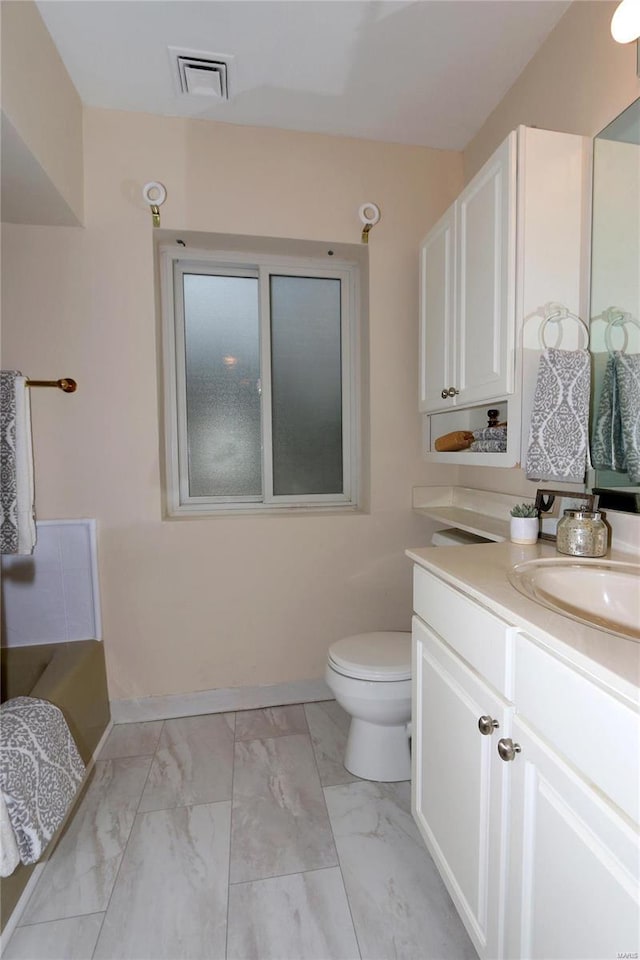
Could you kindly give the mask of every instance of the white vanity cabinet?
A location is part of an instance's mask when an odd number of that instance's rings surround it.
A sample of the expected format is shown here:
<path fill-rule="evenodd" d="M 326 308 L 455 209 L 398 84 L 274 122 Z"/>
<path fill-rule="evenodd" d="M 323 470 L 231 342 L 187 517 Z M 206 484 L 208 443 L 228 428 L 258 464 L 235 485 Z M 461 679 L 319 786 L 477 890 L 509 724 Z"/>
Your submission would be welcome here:
<path fill-rule="evenodd" d="M 537 638 L 417 563 L 414 568 L 412 805 L 414 818 L 481 958 L 598 960 L 636 952 L 640 944 L 639 854 L 640 734 L 637 706 L 564 659 Z M 483 547 L 471 547 L 476 553 L 481 564 Z"/>
<path fill-rule="evenodd" d="M 508 812 L 505 792 L 507 769 L 495 750 L 498 738 L 510 736 L 513 709 L 509 699 L 509 625 L 417 565 L 414 569 L 413 665 L 412 804 L 414 818 L 481 958 L 502 956 L 504 897 L 502 864 Z"/>
<path fill-rule="evenodd" d="M 524 395 L 533 393 L 537 355 L 528 367 L 523 362 L 523 348 L 539 349 L 538 335 L 545 305 L 558 302 L 577 315 L 585 312 L 586 288 L 583 254 L 588 227 L 589 178 L 588 173 L 588 140 L 579 136 L 519 126 L 506 139 L 423 240 L 420 248 L 419 377 L 419 409 L 425 416 L 425 456 L 442 461 L 510 466 L 520 462 Z M 454 430 L 486 427 L 488 406 L 498 408 L 500 421 L 508 420 L 509 444 L 506 454 L 438 453 L 433 446 L 437 437 Z"/>
<path fill-rule="evenodd" d="M 635 955 L 640 945 L 640 908 L 638 882 L 638 835 L 632 825 L 589 783 L 523 721 L 516 717 L 511 737 L 520 750 L 510 767 L 511 781 L 511 812 L 508 835 L 509 884 L 506 916 L 507 920 L 506 956 L 510 958 L 593 960 Z"/>
<path fill-rule="evenodd" d="M 413 621 L 415 697 L 412 749 L 413 813 L 425 841 L 481 956 L 493 957 L 501 954 L 500 921 L 504 898 L 500 890 L 501 840 L 506 831 L 504 794 L 505 768 L 495 749 L 497 738 L 511 731 L 511 709 L 416 616 Z"/>
<path fill-rule="evenodd" d="M 637 952 L 640 946 L 640 840 L 637 829 L 640 818 L 640 731 L 637 710 L 545 650 L 535 639 L 519 633 L 514 638 L 514 681 L 517 710 L 511 737 L 518 752 L 508 765 L 511 778 L 511 814 L 508 834 L 509 890 L 507 917 L 506 957 L 595 959 Z"/>

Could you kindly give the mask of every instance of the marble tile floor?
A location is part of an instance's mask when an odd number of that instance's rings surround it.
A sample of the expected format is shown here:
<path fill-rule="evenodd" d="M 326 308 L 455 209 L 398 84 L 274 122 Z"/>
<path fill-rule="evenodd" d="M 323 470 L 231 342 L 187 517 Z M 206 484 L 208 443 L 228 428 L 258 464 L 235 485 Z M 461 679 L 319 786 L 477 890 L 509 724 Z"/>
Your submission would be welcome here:
<path fill-rule="evenodd" d="M 411 819 L 409 783 L 384 784 L 358 780 L 341 765 L 349 719 L 334 701 L 114 726 L 82 801 L 45 868 L 3 956 L 9 960 L 265 960 L 475 960 L 477 955 Z"/>

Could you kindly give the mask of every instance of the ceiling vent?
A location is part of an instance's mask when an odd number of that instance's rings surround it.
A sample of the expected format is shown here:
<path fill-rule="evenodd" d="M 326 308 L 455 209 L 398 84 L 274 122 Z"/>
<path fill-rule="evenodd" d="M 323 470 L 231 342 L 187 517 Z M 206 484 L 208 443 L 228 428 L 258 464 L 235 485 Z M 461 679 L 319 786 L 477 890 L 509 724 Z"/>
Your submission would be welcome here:
<path fill-rule="evenodd" d="M 177 92 L 181 95 L 208 97 L 220 100 L 230 100 L 229 88 L 231 56 L 212 54 L 199 51 L 187 50 L 169 47 L 169 53 L 174 69 L 174 80 Z"/>

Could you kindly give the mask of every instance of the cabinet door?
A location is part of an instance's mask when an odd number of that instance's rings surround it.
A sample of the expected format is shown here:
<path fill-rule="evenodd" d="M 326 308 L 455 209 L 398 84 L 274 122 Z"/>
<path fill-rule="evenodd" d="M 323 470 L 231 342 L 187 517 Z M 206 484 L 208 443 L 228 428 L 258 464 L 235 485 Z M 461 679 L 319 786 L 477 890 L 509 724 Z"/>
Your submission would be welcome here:
<path fill-rule="evenodd" d="M 454 240 L 454 206 L 452 206 L 425 238 L 420 249 L 420 387 L 419 410 L 425 412 L 447 408 L 453 404 L 451 398 L 441 398 L 442 391 L 452 386 L 454 376 L 453 347 L 455 249 Z"/>
<path fill-rule="evenodd" d="M 504 781 L 509 772 L 497 755 L 496 742 L 500 736 L 508 736 L 509 708 L 415 616 L 413 622 L 413 743 L 412 807 L 415 820 L 481 958 L 496 958 L 502 955 L 503 884 L 501 879 L 506 815 Z M 478 724 L 482 716 L 489 716 L 500 725 L 489 734 L 481 735 Z"/>
<path fill-rule="evenodd" d="M 584 780 L 516 717 L 512 736 L 522 749 L 510 766 L 512 774 L 507 952 L 508 957 L 547 960 L 601 960 L 606 957 L 636 956 L 640 939 L 640 908 L 638 888 L 638 830 Z"/>
<path fill-rule="evenodd" d="M 457 263 L 456 318 L 458 353 L 455 386 L 459 390 L 458 405 L 489 400 L 512 393 L 514 389 L 515 361 L 514 347 L 515 327 L 515 258 L 517 133 L 513 132 L 469 184 L 456 202 Z"/>

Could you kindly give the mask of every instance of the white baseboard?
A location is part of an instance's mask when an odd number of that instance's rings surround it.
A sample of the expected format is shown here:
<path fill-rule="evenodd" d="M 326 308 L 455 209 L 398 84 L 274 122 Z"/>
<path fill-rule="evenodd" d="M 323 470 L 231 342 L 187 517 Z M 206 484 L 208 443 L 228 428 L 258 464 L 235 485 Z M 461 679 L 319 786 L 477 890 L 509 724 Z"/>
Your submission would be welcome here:
<path fill-rule="evenodd" d="M 73 814 L 82 795 L 84 787 L 92 771 L 101 750 L 113 727 L 113 721 L 110 720 L 87 765 L 83 779 L 79 787 L 74 801 L 67 812 L 66 816 L 49 843 L 46 850 L 46 859 L 39 861 L 35 866 L 23 891 L 0 935 L 0 957 L 4 955 L 9 941 L 15 929 L 18 924 L 39 879 L 63 832 L 68 821 Z"/>
<path fill-rule="evenodd" d="M 185 694 L 168 695 L 136 699 L 111 700 L 111 719 L 116 724 L 174 718 L 204 714 L 263 708 L 294 703 L 312 702 L 333 699 L 333 695 L 323 679 L 309 679 L 269 685 L 208 690 Z"/>

